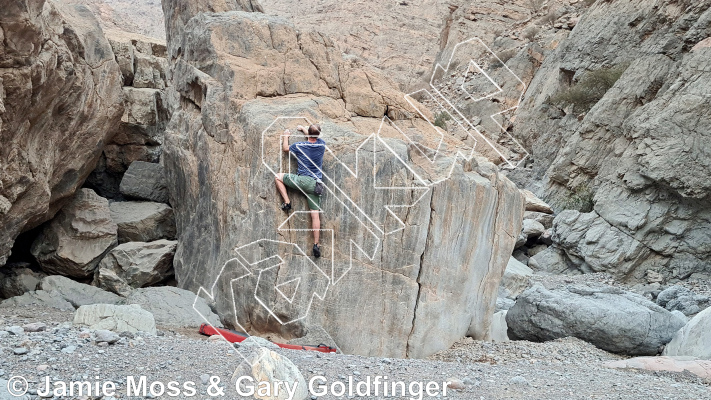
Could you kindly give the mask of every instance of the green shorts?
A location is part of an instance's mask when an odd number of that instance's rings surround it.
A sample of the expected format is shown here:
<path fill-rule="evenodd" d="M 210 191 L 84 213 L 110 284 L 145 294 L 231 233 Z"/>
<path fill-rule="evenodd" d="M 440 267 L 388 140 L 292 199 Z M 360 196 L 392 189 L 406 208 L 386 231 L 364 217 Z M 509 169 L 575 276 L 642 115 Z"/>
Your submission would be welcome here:
<path fill-rule="evenodd" d="M 283 174 L 283 182 L 286 186 L 303 192 L 306 196 L 308 204 L 310 210 L 321 210 L 321 200 L 320 196 L 315 194 L 314 191 L 316 184 L 316 180 L 310 177 L 293 174 Z"/>

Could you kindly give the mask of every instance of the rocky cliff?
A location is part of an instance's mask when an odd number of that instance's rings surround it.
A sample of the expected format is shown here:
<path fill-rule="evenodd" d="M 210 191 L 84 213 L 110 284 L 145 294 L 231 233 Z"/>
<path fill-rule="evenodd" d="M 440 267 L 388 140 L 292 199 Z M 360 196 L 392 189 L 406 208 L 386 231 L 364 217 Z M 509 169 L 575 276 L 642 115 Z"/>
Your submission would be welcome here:
<path fill-rule="evenodd" d="M 115 134 L 115 127 L 123 112 L 120 70 L 112 51 L 97 22 L 88 9 L 82 6 L 65 6 L 49 1 L 16 1 L 3 6 L 0 12 L 0 24 L 3 39 L 0 43 L 0 143 L 0 228 L 0 265 L 5 264 L 16 236 L 50 219 L 84 182 L 99 158 L 103 144 Z"/>
<path fill-rule="evenodd" d="M 534 161 L 533 176 L 520 180 L 560 209 L 571 208 L 593 212 L 584 215 L 568 214 L 556 220 L 556 248 L 541 256 L 540 261 L 560 263 L 560 258 L 582 271 L 607 271 L 622 279 L 640 281 L 650 269 L 668 279 L 684 279 L 695 273 L 708 273 L 711 269 L 711 216 L 710 197 L 711 147 L 707 144 L 711 127 L 709 98 L 711 77 L 709 38 L 711 34 L 711 3 L 670 0 L 656 2 L 640 1 L 598 1 L 585 13 L 567 38 L 553 51 L 548 54 L 531 82 L 516 123 L 515 134 L 532 150 Z"/>
<path fill-rule="evenodd" d="M 180 106 L 169 123 L 164 146 L 164 160 L 178 231 L 175 271 L 179 284 L 210 299 L 228 324 L 248 331 L 292 338 L 304 335 L 314 324 L 325 328 L 344 352 L 373 355 L 423 357 L 445 348 L 464 335 L 487 338 L 498 284 L 520 228 L 524 202 L 516 187 L 484 159 L 472 158 L 463 163 L 455 161 L 465 143 L 443 134 L 427 122 L 431 115 L 416 101 L 406 98 L 378 73 L 352 59 L 343 59 L 328 36 L 254 11 L 257 5 L 203 1 L 169 0 L 163 1 L 174 88 L 180 94 Z M 295 167 L 279 151 L 280 133 L 286 128 L 317 121 L 321 123 L 328 149 L 324 167 L 327 187 L 322 214 L 323 257 L 317 260 L 305 255 L 311 244 L 305 201 L 293 193 L 295 212 L 287 217 L 279 209 L 280 200 L 274 186 L 274 174 Z"/>

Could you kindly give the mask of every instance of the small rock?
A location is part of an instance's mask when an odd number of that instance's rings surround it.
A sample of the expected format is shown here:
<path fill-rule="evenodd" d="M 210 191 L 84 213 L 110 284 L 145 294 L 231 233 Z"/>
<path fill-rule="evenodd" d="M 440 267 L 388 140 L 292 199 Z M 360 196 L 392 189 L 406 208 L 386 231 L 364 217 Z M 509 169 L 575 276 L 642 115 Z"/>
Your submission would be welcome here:
<path fill-rule="evenodd" d="M 201 381 L 203 385 L 207 385 L 209 381 L 210 375 L 206 374 L 202 374 L 200 377 Z"/>
<path fill-rule="evenodd" d="M 22 327 L 18 326 L 11 326 L 7 328 L 6 327 L 6 331 L 14 335 L 19 336 L 24 334 L 24 330 Z"/>
<path fill-rule="evenodd" d="M 44 371 L 48 369 L 49 367 L 48 365 L 44 364 L 42 365 L 37 366 L 37 371 Z"/>
<path fill-rule="evenodd" d="M 523 225 L 522 232 L 529 238 L 535 238 L 539 237 L 544 233 L 545 229 L 543 225 L 535 220 L 528 219 L 523 221 Z"/>
<path fill-rule="evenodd" d="M 13 349 L 13 353 L 16 355 L 23 355 L 28 353 L 28 349 L 23 347 L 19 347 L 21 348 L 17 348 Z"/>
<path fill-rule="evenodd" d="M 76 350 L 76 346 L 70 345 L 61 349 L 61 352 L 67 354 L 71 354 Z"/>
<path fill-rule="evenodd" d="M 524 377 L 520 376 L 513 376 L 509 381 L 509 383 L 517 385 L 529 386 L 530 384 Z"/>
<path fill-rule="evenodd" d="M 449 389 L 460 390 L 464 390 L 466 386 L 465 385 L 461 380 L 450 378 L 451 379 L 447 379 Z"/>
<path fill-rule="evenodd" d="M 30 323 L 22 326 L 25 332 L 36 332 L 45 331 L 46 329 L 46 324 L 39 322 L 33 322 L 35 323 Z"/>
<path fill-rule="evenodd" d="M 95 339 L 97 343 L 100 343 L 105 342 L 111 344 L 115 343 L 120 339 L 119 335 L 111 331 L 107 330 L 97 330 L 95 333 Z"/>

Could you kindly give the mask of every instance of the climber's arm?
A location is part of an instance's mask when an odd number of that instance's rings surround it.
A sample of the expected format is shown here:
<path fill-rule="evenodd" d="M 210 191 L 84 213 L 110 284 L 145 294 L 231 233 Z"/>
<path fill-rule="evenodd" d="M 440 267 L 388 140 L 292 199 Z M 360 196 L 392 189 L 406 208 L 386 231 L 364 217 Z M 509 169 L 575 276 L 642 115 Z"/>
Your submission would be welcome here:
<path fill-rule="evenodd" d="M 289 142 L 290 132 L 288 129 L 284 131 L 284 132 L 282 144 L 282 148 L 283 152 L 289 152 Z"/>

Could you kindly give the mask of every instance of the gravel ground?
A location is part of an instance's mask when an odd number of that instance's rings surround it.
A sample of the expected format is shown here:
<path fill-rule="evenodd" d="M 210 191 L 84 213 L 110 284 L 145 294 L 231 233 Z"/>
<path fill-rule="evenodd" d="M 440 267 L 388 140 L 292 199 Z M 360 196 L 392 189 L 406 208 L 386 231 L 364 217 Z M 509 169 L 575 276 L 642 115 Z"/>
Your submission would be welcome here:
<path fill-rule="evenodd" d="M 315 375 L 325 376 L 329 383 L 353 378 L 355 382 L 379 375 L 392 382 L 459 380 L 462 385 L 462 390 L 448 390 L 447 398 L 462 399 L 711 399 L 711 385 L 689 374 L 657 373 L 613 370 L 602 367 L 602 362 L 621 358 L 574 339 L 564 339 L 546 343 L 515 342 L 489 343 L 466 339 L 426 360 L 403 360 L 320 353 L 279 349 L 279 353 L 291 359 L 301 371 L 307 382 Z M 198 393 L 194 398 L 209 398 L 210 376 L 217 376 L 224 387 L 225 396 L 212 398 L 239 398 L 230 382 L 231 373 L 243 358 L 225 342 L 210 340 L 192 333 L 161 330 L 158 336 L 123 337 L 117 344 L 97 345 L 93 340 L 93 334 L 70 324 L 74 313 L 29 307 L 0 309 L 0 330 L 33 322 L 45 323 L 46 331 L 16 335 L 8 332 L 0 336 L 0 379 L 6 380 L 18 375 L 26 378 L 34 390 L 47 375 L 55 381 L 84 380 L 116 383 L 118 398 L 125 398 L 127 376 L 146 376 L 148 382 L 193 381 Z M 328 399 L 357 397 L 328 395 L 320 398 Z M 159 398 L 186 398 L 186 396 L 171 397 L 164 395 Z M 385 398 L 380 395 L 357 398 Z M 39 398 L 32 394 L 26 398 Z"/>

